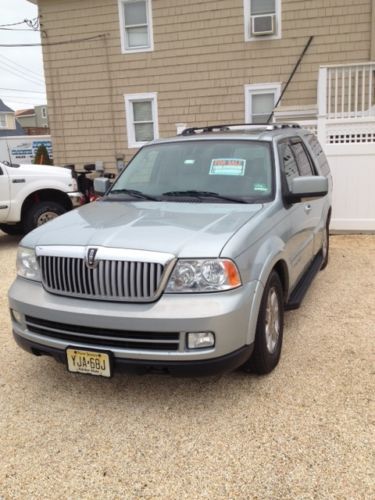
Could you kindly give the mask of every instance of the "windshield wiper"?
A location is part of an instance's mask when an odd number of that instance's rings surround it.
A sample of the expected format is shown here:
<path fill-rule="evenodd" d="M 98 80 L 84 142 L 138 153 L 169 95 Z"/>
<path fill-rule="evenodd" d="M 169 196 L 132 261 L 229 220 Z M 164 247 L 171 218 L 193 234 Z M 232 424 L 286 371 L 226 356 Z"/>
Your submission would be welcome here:
<path fill-rule="evenodd" d="M 206 198 L 214 198 L 232 202 L 237 203 L 247 203 L 244 199 L 238 198 L 222 195 L 218 193 L 208 191 L 190 190 L 184 191 L 171 191 L 163 193 L 162 196 L 181 197 L 185 196 L 189 197 L 190 196 L 195 197 L 199 199 Z"/>
<path fill-rule="evenodd" d="M 108 195 L 115 194 L 127 194 L 136 198 L 147 200 L 157 201 L 161 201 L 159 199 L 153 196 L 149 195 L 137 190 L 129 189 L 114 189 L 109 192 Z"/>

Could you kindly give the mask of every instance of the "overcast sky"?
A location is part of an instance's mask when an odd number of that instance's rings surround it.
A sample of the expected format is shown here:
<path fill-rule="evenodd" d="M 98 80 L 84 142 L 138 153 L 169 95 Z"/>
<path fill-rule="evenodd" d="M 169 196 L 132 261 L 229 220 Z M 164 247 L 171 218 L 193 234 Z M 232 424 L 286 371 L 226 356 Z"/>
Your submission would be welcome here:
<path fill-rule="evenodd" d="M 0 47 L 0 97 L 6 105 L 15 110 L 31 108 L 38 104 L 46 104 L 42 54 L 41 47 Z M 4 25 L 21 22 L 25 19 L 37 18 L 38 12 L 37 6 L 26 0 L 0 0 L 0 44 L 40 43 L 40 35 L 24 24 L 6 27 L 11 29 L 4 30 Z M 13 31 L 17 29 L 26 31 Z"/>

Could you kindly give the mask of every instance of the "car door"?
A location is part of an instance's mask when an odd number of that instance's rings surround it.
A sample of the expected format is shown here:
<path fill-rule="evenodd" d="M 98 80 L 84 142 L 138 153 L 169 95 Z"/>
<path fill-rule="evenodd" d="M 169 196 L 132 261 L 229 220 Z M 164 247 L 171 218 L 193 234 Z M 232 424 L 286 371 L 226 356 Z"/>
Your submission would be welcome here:
<path fill-rule="evenodd" d="M 5 222 L 7 219 L 10 207 L 10 190 L 9 177 L 6 168 L 3 164 L 0 164 L 0 222 Z"/>
<path fill-rule="evenodd" d="M 289 237 L 286 243 L 291 269 L 290 279 L 292 288 L 311 261 L 313 256 L 313 241 L 311 217 L 311 208 L 310 203 L 299 202 L 290 205 L 286 204 L 285 205 L 289 222 Z M 301 174 L 294 150 L 294 144 L 297 138 L 288 138 L 279 142 L 278 147 L 281 170 L 281 174 L 284 186 L 283 190 L 286 195 L 290 188 L 293 179 L 301 176 Z"/>
<path fill-rule="evenodd" d="M 312 256 L 313 258 L 315 254 L 321 247 L 321 234 L 317 234 L 322 228 L 322 219 L 323 209 L 325 201 L 324 197 L 320 197 L 304 202 L 303 204 L 306 215 L 306 221 L 309 243 L 311 246 Z M 291 141 L 291 147 L 296 159 L 300 175 L 301 176 L 309 176 L 318 175 L 314 163 L 308 150 L 301 138 L 296 138 Z M 316 240 L 320 241 L 316 245 Z"/>

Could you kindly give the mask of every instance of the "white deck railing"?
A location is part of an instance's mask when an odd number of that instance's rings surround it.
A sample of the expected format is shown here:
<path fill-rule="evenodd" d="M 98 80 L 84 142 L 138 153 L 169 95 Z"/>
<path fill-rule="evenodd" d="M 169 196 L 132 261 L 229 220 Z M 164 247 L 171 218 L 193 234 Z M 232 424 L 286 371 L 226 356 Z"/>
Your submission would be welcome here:
<path fill-rule="evenodd" d="M 338 119 L 363 118 L 375 116 L 375 62 L 328 66 L 321 66 L 319 71 L 318 92 L 318 100 L 319 116 L 329 119 Z"/>

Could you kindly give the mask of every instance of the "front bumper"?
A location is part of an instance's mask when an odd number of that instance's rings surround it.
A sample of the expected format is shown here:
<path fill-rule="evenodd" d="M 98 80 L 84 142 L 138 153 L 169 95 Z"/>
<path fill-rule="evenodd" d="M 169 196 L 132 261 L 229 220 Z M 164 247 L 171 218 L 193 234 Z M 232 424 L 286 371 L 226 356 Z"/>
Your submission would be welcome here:
<path fill-rule="evenodd" d="M 73 208 L 76 208 L 84 204 L 85 203 L 85 199 L 84 195 L 80 192 L 76 191 L 78 192 L 68 192 L 67 194 L 70 199 Z"/>
<path fill-rule="evenodd" d="M 165 294 L 155 303 L 120 303 L 86 300 L 54 295 L 45 291 L 40 283 L 35 282 L 18 277 L 9 291 L 9 306 L 20 314 L 23 319 L 19 322 L 12 318 L 14 334 L 18 342 L 29 351 L 39 354 L 50 354 L 61 360 L 65 359 L 66 346 L 73 345 L 79 348 L 109 350 L 114 354 L 115 366 L 136 366 L 145 370 L 165 370 L 172 373 L 181 372 L 210 372 L 209 364 L 214 373 L 234 369 L 250 357 L 255 334 L 254 323 L 254 298 L 259 292 L 260 283 L 254 281 L 232 291 L 208 294 L 181 295 Z M 76 332 L 69 330 L 70 339 L 32 331 L 27 327 L 25 316 L 76 327 L 103 329 L 152 334 L 178 332 L 179 338 L 177 350 L 154 350 L 147 348 L 124 348 L 101 342 L 100 346 L 92 342 L 84 342 L 81 335 L 78 341 L 72 341 Z M 188 350 L 186 340 L 187 332 L 199 332 L 208 331 L 215 333 L 215 347 L 196 350 Z"/>
<path fill-rule="evenodd" d="M 242 347 L 234 352 L 221 357 L 207 360 L 183 361 L 173 361 L 145 360 L 114 358 L 114 372 L 121 371 L 131 372 L 139 374 L 154 373 L 168 374 L 181 377 L 196 377 L 220 374 L 235 370 L 246 362 L 250 357 L 253 351 L 253 344 Z M 66 355 L 64 350 L 56 349 L 27 340 L 23 337 L 13 332 L 17 344 L 24 350 L 37 356 L 44 355 L 52 356 L 57 361 L 66 364 Z"/>

